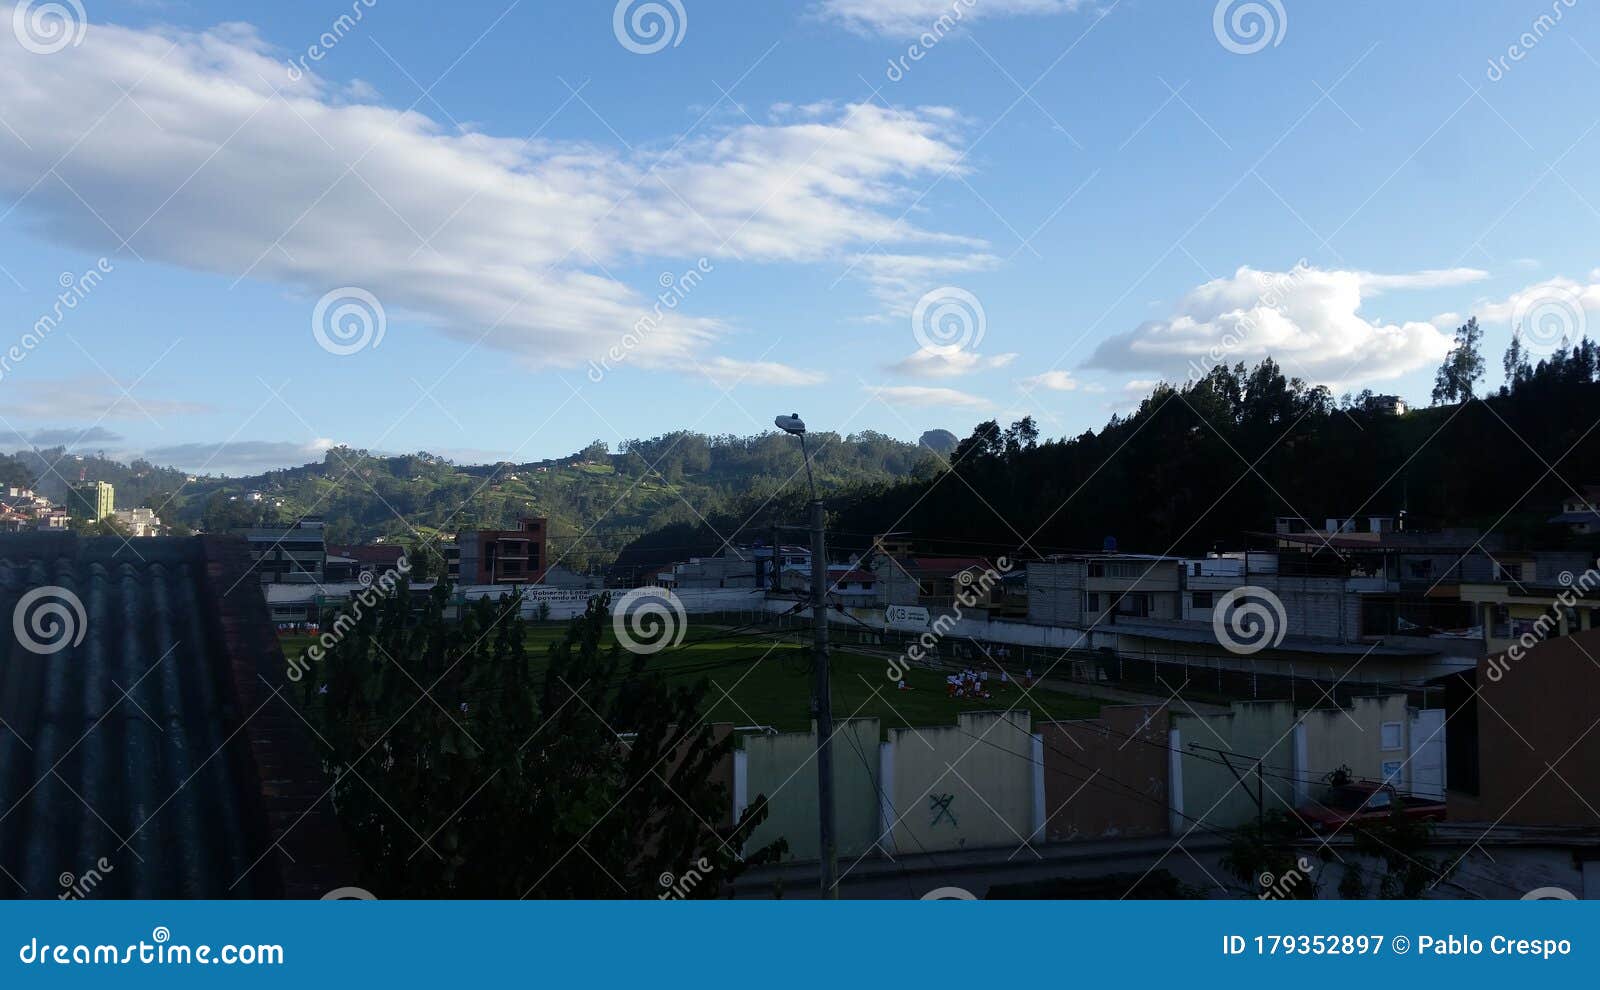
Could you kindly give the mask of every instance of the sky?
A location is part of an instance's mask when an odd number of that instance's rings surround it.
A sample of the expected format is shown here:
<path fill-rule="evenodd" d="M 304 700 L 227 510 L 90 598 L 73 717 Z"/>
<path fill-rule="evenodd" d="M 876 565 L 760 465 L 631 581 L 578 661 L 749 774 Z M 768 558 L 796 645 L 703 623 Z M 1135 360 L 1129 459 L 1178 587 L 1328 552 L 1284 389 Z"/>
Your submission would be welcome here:
<path fill-rule="evenodd" d="M 1046 436 L 1074 436 L 1134 407 L 1153 384 L 1272 355 L 1288 373 L 1342 392 L 1369 388 L 1424 405 L 1455 325 L 1474 315 L 1484 327 L 1492 388 L 1514 325 L 1536 355 L 1583 335 L 1600 310 L 1600 169 L 1600 11 L 1584 0 L 1497 0 L 1446 5 L 1292 0 L 803 0 L 544 0 L 185 2 L 181 0 L 0 0 L 0 422 L 0 449 L 57 445 L 232 475 L 318 460 L 335 443 L 390 453 L 426 451 L 466 463 L 534 460 L 679 429 L 746 435 L 770 429 L 773 415 L 798 411 L 813 429 L 901 436 L 1034 415 Z"/>

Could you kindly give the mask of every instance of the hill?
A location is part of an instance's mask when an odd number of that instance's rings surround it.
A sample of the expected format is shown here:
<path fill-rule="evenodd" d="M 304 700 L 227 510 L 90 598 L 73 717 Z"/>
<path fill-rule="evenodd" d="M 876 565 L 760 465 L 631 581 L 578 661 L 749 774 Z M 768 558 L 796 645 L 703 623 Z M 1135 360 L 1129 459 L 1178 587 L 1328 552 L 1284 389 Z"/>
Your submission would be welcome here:
<path fill-rule="evenodd" d="M 423 539 L 450 538 L 461 529 L 512 527 L 521 514 L 550 517 L 553 552 L 568 566 L 585 571 L 608 566 L 622 547 L 642 534 L 725 511 L 744 498 L 770 498 L 805 474 L 799 443 L 776 433 L 752 437 L 712 436 L 680 431 L 649 439 L 628 441 L 614 454 L 599 440 L 569 457 L 520 464 L 460 465 L 425 452 L 393 456 L 344 447 L 329 450 L 321 462 L 239 478 L 193 476 L 138 460 L 128 465 L 98 455 L 68 455 L 62 449 L 22 451 L 0 465 L 24 480 L 31 474 L 41 492 L 61 499 L 67 483 L 82 476 L 115 484 L 119 509 L 143 505 L 156 509 L 165 522 L 201 532 L 288 523 L 308 514 L 326 518 L 330 543 L 386 541 L 410 545 Z M 810 438 L 817 484 L 828 491 L 892 481 L 935 469 L 930 451 L 881 434 L 866 432 L 852 435 L 816 434 Z"/>

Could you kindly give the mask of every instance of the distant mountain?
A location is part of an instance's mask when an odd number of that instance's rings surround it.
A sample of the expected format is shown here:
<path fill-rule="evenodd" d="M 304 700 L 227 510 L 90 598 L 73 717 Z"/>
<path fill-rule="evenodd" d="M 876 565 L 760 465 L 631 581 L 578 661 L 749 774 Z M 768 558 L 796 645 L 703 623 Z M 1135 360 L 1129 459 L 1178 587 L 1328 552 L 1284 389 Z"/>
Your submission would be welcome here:
<path fill-rule="evenodd" d="M 955 451 L 960 439 L 952 432 L 942 429 L 934 429 L 923 433 L 919 441 L 919 445 L 926 448 L 943 457 L 947 457 Z"/>
<path fill-rule="evenodd" d="M 206 532 L 291 522 L 307 514 L 325 517 L 331 543 L 395 542 L 407 545 L 472 528 L 511 528 L 522 514 L 550 517 L 553 552 L 566 565 L 582 572 L 609 566 L 621 548 L 643 533 L 727 511 L 748 500 L 774 500 L 786 487 L 798 493 L 805 483 L 800 443 L 776 432 L 752 437 L 712 436 L 682 431 L 627 442 L 614 454 L 599 440 L 569 457 L 520 464 L 458 465 L 427 452 L 390 457 L 344 447 L 329 450 L 321 462 L 239 478 L 195 477 L 140 461 L 127 465 L 98 456 L 66 454 L 62 449 L 18 452 L 14 461 L 18 472 L 32 472 L 42 493 L 61 498 L 68 482 L 83 477 L 115 484 L 118 508 L 148 505 L 167 522 Z M 810 435 L 817 486 L 828 491 L 891 483 L 931 470 L 934 460 L 926 449 L 877 433 Z"/>

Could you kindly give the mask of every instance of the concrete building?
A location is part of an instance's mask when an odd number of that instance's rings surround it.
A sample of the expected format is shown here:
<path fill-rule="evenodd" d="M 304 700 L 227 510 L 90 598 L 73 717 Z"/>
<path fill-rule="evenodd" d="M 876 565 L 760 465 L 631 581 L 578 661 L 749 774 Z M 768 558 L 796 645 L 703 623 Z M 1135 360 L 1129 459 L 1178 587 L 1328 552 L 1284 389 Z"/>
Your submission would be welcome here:
<path fill-rule="evenodd" d="M 1565 525 L 1574 533 L 1581 535 L 1592 535 L 1600 532 L 1600 485 L 1584 485 L 1579 490 L 1563 500 L 1561 513 L 1549 519 L 1550 523 Z"/>
<path fill-rule="evenodd" d="M 547 565 L 548 520 L 541 517 L 524 517 L 516 530 L 489 530 L 465 531 L 458 534 L 457 546 L 459 552 L 458 579 L 463 584 L 484 585 L 535 583 L 541 580 Z"/>
<path fill-rule="evenodd" d="M 69 509 L 75 518 L 91 522 L 97 522 L 111 516 L 115 509 L 115 487 L 108 483 L 97 481 L 82 481 L 69 484 Z"/>
<path fill-rule="evenodd" d="M 253 564 L 252 571 L 257 574 L 262 584 L 288 583 L 301 584 L 323 584 L 326 580 L 327 549 L 323 521 L 320 517 L 307 517 L 287 528 L 256 529 L 240 531 L 239 535 L 246 541 Z"/>
<path fill-rule="evenodd" d="M 129 510 L 118 510 L 113 512 L 111 517 L 118 527 L 130 536 L 136 538 L 148 538 L 160 535 L 162 523 L 153 510 L 142 507 Z"/>
<path fill-rule="evenodd" d="M 1092 626 L 1097 624 L 1112 625 L 1128 620 L 1176 621 L 1182 619 L 1182 562 L 1179 558 L 1113 553 L 1093 555 L 1057 555 L 1027 564 L 1027 614 L 1030 622 L 1048 625 Z"/>
<path fill-rule="evenodd" d="M 1457 678 L 1451 717 L 1449 820 L 1511 826 L 1581 826 L 1592 832 L 1600 823 L 1595 807 L 1600 790 L 1600 733 L 1592 731 L 1600 712 L 1600 633 L 1599 629 L 1543 642 L 1526 651 L 1499 653 L 1484 660 L 1476 670 Z"/>
<path fill-rule="evenodd" d="M 1460 599 L 1475 609 L 1485 654 L 1501 653 L 1520 641 L 1526 650 L 1528 636 L 1540 641 L 1600 628 L 1600 573 L 1588 566 L 1588 558 L 1584 554 L 1560 552 L 1509 558 L 1499 563 L 1495 581 L 1465 583 L 1459 586 Z"/>

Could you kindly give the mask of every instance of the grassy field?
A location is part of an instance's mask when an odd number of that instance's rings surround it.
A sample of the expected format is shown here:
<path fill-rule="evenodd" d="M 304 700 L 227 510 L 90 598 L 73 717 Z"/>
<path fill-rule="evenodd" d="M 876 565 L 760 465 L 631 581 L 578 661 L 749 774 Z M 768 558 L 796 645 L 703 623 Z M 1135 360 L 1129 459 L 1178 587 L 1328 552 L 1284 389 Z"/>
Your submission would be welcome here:
<path fill-rule="evenodd" d="M 802 731 L 809 727 L 810 679 L 808 649 L 797 642 L 795 636 L 777 637 L 770 633 L 717 640 L 717 629 L 708 629 L 691 636 L 681 647 L 664 651 L 650 660 L 650 666 L 674 682 L 689 683 L 705 677 L 711 684 L 707 699 L 711 720 L 742 725 L 769 725 L 783 731 Z M 1018 702 L 1020 690 L 996 691 L 992 699 L 967 701 L 947 698 L 943 673 L 918 669 L 910 671 L 906 678 L 910 691 L 898 691 L 886 677 L 887 660 L 836 649 L 833 653 L 833 701 L 835 717 L 879 718 L 884 729 L 954 725 L 959 712 L 1002 711 L 1014 705 L 1031 713 L 1035 722 L 1095 717 L 1099 702 L 1059 692 L 1033 691 L 1031 699 Z M 564 635 L 564 624 L 529 627 L 528 651 L 538 668 L 548 645 Z M 299 654 L 311 643 L 310 637 L 285 637 L 282 641 L 286 654 Z M 1000 686 L 991 680 L 991 691 Z"/>

